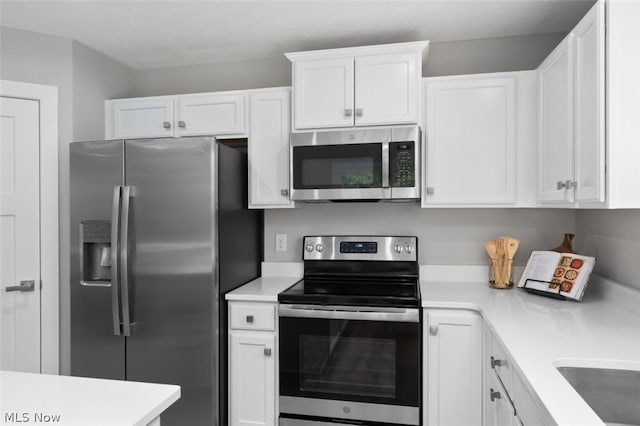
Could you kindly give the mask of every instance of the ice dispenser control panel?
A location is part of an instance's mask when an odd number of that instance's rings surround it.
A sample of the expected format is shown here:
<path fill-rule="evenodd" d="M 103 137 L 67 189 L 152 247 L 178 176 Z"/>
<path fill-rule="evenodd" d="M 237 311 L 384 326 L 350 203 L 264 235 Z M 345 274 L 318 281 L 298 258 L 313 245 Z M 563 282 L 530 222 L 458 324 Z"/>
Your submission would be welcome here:
<path fill-rule="evenodd" d="M 81 255 L 82 279 L 81 284 L 86 285 L 98 285 L 102 284 L 107 285 L 111 283 L 111 225 L 110 221 L 100 220 L 86 220 L 81 222 Z"/>

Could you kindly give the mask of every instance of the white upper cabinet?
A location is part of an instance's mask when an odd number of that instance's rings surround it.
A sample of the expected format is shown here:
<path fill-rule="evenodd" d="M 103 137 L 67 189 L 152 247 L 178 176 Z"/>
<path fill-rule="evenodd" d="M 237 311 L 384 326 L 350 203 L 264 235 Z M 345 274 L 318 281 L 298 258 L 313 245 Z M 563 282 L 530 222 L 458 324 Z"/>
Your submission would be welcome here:
<path fill-rule="evenodd" d="M 249 90 L 250 116 L 250 123 L 248 145 L 249 179 L 249 208 L 287 208 L 295 207 L 289 196 L 289 146 L 290 124 L 290 103 L 291 91 L 289 87 L 283 88 Z"/>
<path fill-rule="evenodd" d="M 574 78 L 573 69 L 573 34 L 569 34 L 553 51 L 538 68 L 539 111 L 538 115 L 539 119 L 538 198 L 539 202 L 573 202 L 572 192 L 565 189 L 567 185 L 572 185 L 574 175 L 573 168 L 573 157 L 574 153 L 573 138 L 573 108 L 574 104 L 573 95 Z"/>
<path fill-rule="evenodd" d="M 422 56 L 411 52 L 397 54 L 361 56 L 355 58 L 355 125 L 359 126 L 404 123 L 416 123 L 418 118 L 419 94 L 421 75 L 421 64 Z"/>
<path fill-rule="evenodd" d="M 237 135 L 245 133 L 246 125 L 246 92 L 226 92 L 206 94 L 182 95 L 177 97 L 176 119 L 177 125 L 176 136 L 215 135 Z"/>
<path fill-rule="evenodd" d="M 575 103 L 574 120 L 575 155 L 574 180 L 576 185 L 575 192 L 575 198 L 577 202 L 591 201 L 596 202 L 605 202 L 605 97 L 604 16 L 603 5 L 595 5 L 577 25 L 572 32 L 573 38 Z"/>
<path fill-rule="evenodd" d="M 296 109 L 294 115 L 296 129 L 306 129 L 328 127 L 344 127 L 353 125 L 354 103 L 353 95 L 354 87 L 354 65 L 353 58 L 340 58 L 336 59 L 302 61 L 294 66 L 294 84 L 297 89 L 294 91 Z"/>
<path fill-rule="evenodd" d="M 419 91 L 422 68 L 423 50 L 428 46 L 428 42 L 412 42 L 395 44 L 291 53 L 285 54 L 293 63 L 293 121 L 292 126 L 294 130 L 414 123 L 418 122 Z"/>
<path fill-rule="evenodd" d="M 637 100 L 640 96 L 640 60 L 638 55 L 629 54 L 637 49 L 637 42 L 640 38 L 640 3 L 621 1 L 606 2 L 607 18 L 605 23 L 605 1 L 598 1 L 564 40 L 545 60 L 538 69 L 539 95 L 539 142 L 538 201 L 541 206 L 613 208 L 640 208 L 640 173 L 637 166 L 640 155 L 640 132 L 637 121 Z"/>
<path fill-rule="evenodd" d="M 506 73 L 494 73 L 428 78 L 424 78 L 425 120 L 425 173 L 422 198 L 422 207 L 453 207 L 457 206 L 478 207 L 530 207 L 535 205 L 535 73 L 530 71 Z"/>
<path fill-rule="evenodd" d="M 141 98 L 109 100 L 105 104 L 105 139 L 141 138 L 150 137 L 174 137 L 174 113 L 173 100 L 169 97 L 151 97 L 149 98 Z"/>
<path fill-rule="evenodd" d="M 184 95 L 107 100 L 105 104 L 106 117 L 105 124 L 105 139 L 147 138 L 166 137 L 197 136 L 201 135 L 246 137 L 246 91 L 231 91 L 227 92 L 204 93 Z"/>

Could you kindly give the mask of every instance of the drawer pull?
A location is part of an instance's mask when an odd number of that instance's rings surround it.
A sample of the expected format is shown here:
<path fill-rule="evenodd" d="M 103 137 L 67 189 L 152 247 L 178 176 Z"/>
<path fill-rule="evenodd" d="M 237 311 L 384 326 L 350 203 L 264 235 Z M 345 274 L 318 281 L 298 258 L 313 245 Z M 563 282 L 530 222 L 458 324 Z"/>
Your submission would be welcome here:
<path fill-rule="evenodd" d="M 247 315 L 246 318 L 246 322 L 249 323 L 253 323 L 254 321 L 254 316 L 252 315 Z"/>
<path fill-rule="evenodd" d="M 503 366 L 503 364 L 502 360 L 496 359 L 492 356 L 490 361 L 492 370 L 493 369 L 495 369 L 497 367 Z"/>
<path fill-rule="evenodd" d="M 272 352 L 272 349 L 270 348 L 264 348 L 264 355 L 267 356 L 271 356 Z"/>
<path fill-rule="evenodd" d="M 495 392 L 493 388 L 490 388 L 490 398 L 493 403 L 496 399 L 500 399 L 501 397 L 501 396 L 500 392 L 496 391 Z"/>

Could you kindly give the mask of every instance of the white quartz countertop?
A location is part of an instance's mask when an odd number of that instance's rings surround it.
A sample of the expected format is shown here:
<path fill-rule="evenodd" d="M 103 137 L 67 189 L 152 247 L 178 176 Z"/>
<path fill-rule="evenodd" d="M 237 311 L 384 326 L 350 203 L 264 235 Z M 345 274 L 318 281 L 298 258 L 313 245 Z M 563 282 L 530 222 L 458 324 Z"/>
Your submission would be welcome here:
<path fill-rule="evenodd" d="M 284 276 L 263 276 L 252 281 L 230 292 L 225 295 L 226 299 L 230 301 L 247 301 L 270 302 L 277 302 L 277 294 L 299 281 L 300 277 Z"/>
<path fill-rule="evenodd" d="M 29 424 L 52 423 L 63 425 L 107 425 L 111 426 L 146 425 L 161 415 L 163 411 L 180 398 L 180 386 L 75 377 L 0 371 L 0 413 L 3 424 Z M 15 415 L 16 421 L 9 421 L 11 413 Z"/>
<path fill-rule="evenodd" d="M 557 370 L 557 366 L 595 367 L 640 370 L 640 312 L 638 299 L 628 304 L 630 298 L 638 296 L 637 292 L 626 292 L 625 303 L 617 303 L 597 289 L 588 288 L 582 302 L 561 301 L 530 294 L 520 289 L 499 290 L 490 288 L 485 280 L 461 282 L 445 282 L 429 278 L 420 282 L 422 306 L 426 308 L 462 308 L 475 310 L 480 312 L 517 365 L 516 367 L 538 397 L 556 423 L 561 426 L 587 426 L 604 424 Z M 605 292 L 612 292 L 616 289 L 606 288 Z"/>
<path fill-rule="evenodd" d="M 300 280 L 303 274 L 302 267 L 302 263 L 298 262 L 293 263 L 277 262 L 262 262 L 262 276 L 230 292 L 225 295 L 226 300 L 233 301 L 277 302 L 277 297 L 279 293 L 288 288 Z"/>

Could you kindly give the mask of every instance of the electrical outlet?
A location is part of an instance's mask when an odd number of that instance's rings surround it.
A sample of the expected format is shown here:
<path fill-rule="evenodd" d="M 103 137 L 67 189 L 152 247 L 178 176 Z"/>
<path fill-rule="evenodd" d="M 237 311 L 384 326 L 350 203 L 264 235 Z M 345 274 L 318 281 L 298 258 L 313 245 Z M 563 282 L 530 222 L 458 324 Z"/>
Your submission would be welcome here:
<path fill-rule="evenodd" d="M 275 248 L 276 252 L 286 252 L 287 250 L 287 234 L 276 234 L 275 237 Z"/>

